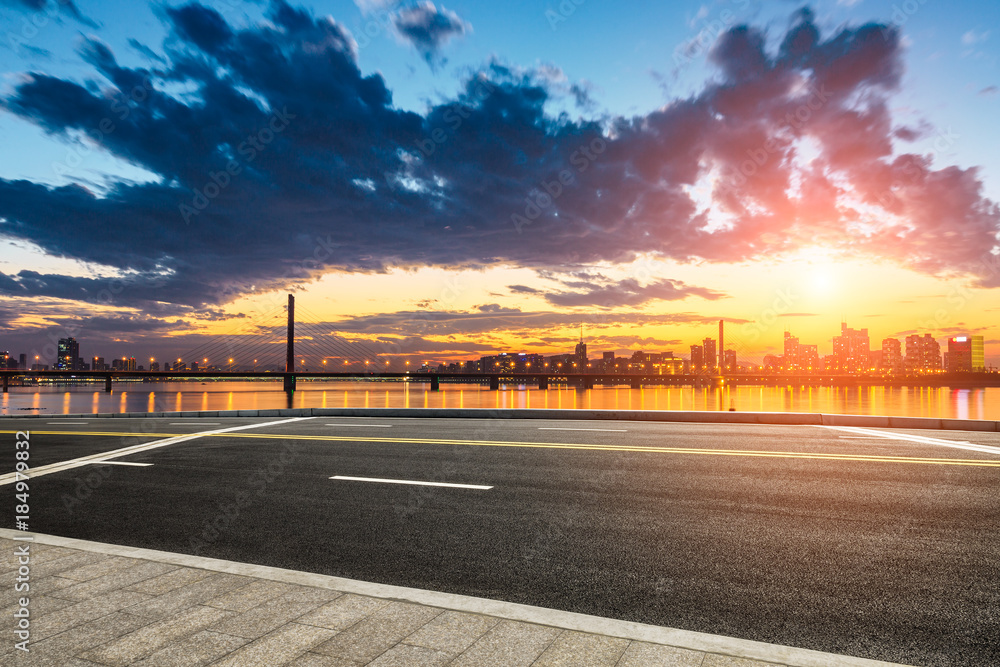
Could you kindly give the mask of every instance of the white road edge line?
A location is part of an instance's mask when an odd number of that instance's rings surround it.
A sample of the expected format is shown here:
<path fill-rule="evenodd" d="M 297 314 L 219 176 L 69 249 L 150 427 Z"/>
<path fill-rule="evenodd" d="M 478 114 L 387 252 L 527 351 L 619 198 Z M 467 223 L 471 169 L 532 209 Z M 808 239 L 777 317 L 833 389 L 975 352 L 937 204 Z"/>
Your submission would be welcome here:
<path fill-rule="evenodd" d="M 360 427 L 370 427 L 391 428 L 392 425 L 366 424 L 340 423 L 329 423 L 324 426 L 337 426 Z"/>
<path fill-rule="evenodd" d="M 234 431 L 271 426 L 312 419 L 315 417 L 296 417 L 287 419 L 199 432 L 131 446 L 109 452 L 105 452 L 31 469 L 26 474 L 22 473 L 22 478 L 26 476 L 30 479 L 90 464 L 96 461 L 110 462 L 106 459 L 118 458 L 207 436 Z M 14 483 L 18 472 L 0 475 L 0 486 Z M 141 432 L 133 433 L 129 432 L 120 434 L 124 437 L 135 436 L 143 436 Z"/>
<path fill-rule="evenodd" d="M 89 422 L 66 422 L 58 421 L 56 422 L 47 422 L 47 425 L 85 425 Z"/>
<path fill-rule="evenodd" d="M 819 428 L 835 430 L 863 435 L 867 437 L 875 437 L 913 442 L 921 444 L 932 445 L 985 453 L 1000 455 L 1000 447 L 994 447 L 976 444 L 966 441 L 957 441 L 907 434 L 886 432 L 857 427 L 842 427 L 823 425 L 813 425 Z"/>
<path fill-rule="evenodd" d="M 558 427 L 557 427 L 538 427 L 538 430 L 552 430 L 575 431 L 589 431 L 612 432 L 627 432 L 627 429 L 609 429 L 587 428 Z"/>
<path fill-rule="evenodd" d="M 101 465 L 109 464 L 112 465 L 132 466 L 143 467 L 151 466 L 154 465 L 150 463 L 136 462 L 119 461 L 105 460 L 99 460 L 91 462 L 92 464 Z"/>
<path fill-rule="evenodd" d="M 492 486 L 463 484 L 433 482 L 406 480 L 399 480 L 379 478 L 354 477 L 350 476 L 334 476 L 329 478 L 333 480 L 356 481 L 383 483 L 426 486 L 473 489 L 480 490 L 488 490 L 493 488 Z"/>

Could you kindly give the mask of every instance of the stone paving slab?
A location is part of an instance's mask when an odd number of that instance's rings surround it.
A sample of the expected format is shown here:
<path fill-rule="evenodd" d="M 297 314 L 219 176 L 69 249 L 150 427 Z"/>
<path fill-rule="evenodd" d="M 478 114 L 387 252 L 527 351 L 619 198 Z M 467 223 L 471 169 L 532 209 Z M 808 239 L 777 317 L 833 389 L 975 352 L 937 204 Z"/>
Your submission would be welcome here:
<path fill-rule="evenodd" d="M 5 643 L 0 646 L 0 666 L 112 667 L 137 664 L 143 667 L 233 666 L 348 667 L 497 667 L 522 665 L 540 667 L 892 667 L 887 663 L 481 599 L 381 585 L 307 573 L 39 535 L 31 542 L 12 540 L 27 535 L 0 528 L 0 573 L 15 574 L 14 546 L 31 546 L 30 652 L 18 650 L 13 646 L 14 612 L 19 606 L 13 576 L 0 580 L 0 606 Z"/>

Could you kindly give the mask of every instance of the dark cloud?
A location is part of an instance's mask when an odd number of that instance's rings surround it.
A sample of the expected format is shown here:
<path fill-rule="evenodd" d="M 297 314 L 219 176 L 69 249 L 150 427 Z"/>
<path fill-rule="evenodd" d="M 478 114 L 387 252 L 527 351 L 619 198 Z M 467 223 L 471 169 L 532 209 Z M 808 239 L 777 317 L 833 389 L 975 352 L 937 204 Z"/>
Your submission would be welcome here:
<path fill-rule="evenodd" d="M 141 315 L 101 316 L 77 318 L 53 318 L 57 325 L 66 328 L 73 327 L 84 336 L 89 335 L 98 337 L 103 340 L 106 334 L 156 333 L 161 332 L 178 332 L 192 327 L 181 320 L 168 320 Z"/>
<path fill-rule="evenodd" d="M 519 285 L 508 285 L 508 290 L 513 293 L 534 294 L 539 294 L 543 291 L 529 286 Z"/>
<path fill-rule="evenodd" d="M 503 307 L 495 303 L 476 306 L 476 308 L 479 312 L 486 313 L 521 313 L 520 309 Z"/>
<path fill-rule="evenodd" d="M 573 120 L 544 111 L 557 85 L 539 71 L 523 71 L 495 62 L 468 76 L 460 93 L 419 114 L 398 109 L 382 76 L 359 71 L 354 38 L 338 23 L 275 0 L 264 24 L 237 28 L 197 2 L 163 11 L 170 33 L 162 48 L 167 62 L 155 69 L 122 67 L 109 47 L 90 38 L 80 46 L 81 57 L 102 77 L 99 85 L 28 73 L 2 103 L 5 109 L 62 138 L 86 132 L 101 149 L 155 176 L 149 183 L 109 182 L 101 192 L 81 185 L 54 187 L 28 181 L 0 180 L 0 216 L 4 237 L 32 242 L 53 255 L 115 267 L 130 277 L 109 303 L 144 308 L 210 308 L 251 292 L 295 286 L 330 271 L 383 271 L 390 267 L 476 268 L 510 266 L 568 271 L 598 263 L 629 263 L 642 254 L 682 261 L 732 262 L 774 257 L 805 244 L 819 244 L 859 257 L 887 258 L 928 273 L 979 275 L 982 285 L 1000 285 L 1000 272 L 985 272 L 981 255 L 996 245 L 1000 211 L 985 195 L 976 168 L 933 167 L 930 156 L 892 153 L 896 129 L 888 105 L 902 74 L 898 32 L 885 25 L 848 26 L 823 37 L 806 11 L 779 41 L 750 26 L 737 26 L 721 35 L 710 56 L 722 74 L 697 94 L 639 117 Z M 637 305 L 651 300 L 720 295 L 669 280 L 651 284 L 567 285 L 546 298 L 561 305 Z M 106 280 L 24 272 L 0 278 L 4 294 L 43 295 L 101 304 Z M 717 175 L 711 210 L 691 198 L 691 187 Z M 807 167 L 799 164 L 799 145 L 807 141 L 818 148 Z"/>
<path fill-rule="evenodd" d="M 176 8 L 167 8 L 166 12 L 179 36 L 195 45 L 203 51 L 210 54 L 217 52 L 233 38 L 233 32 L 222 16 L 216 10 L 197 4 L 189 4 Z M 283 7 L 278 11 L 287 11 L 287 7 Z"/>
<path fill-rule="evenodd" d="M 128 39 L 128 44 L 137 52 L 150 59 L 162 63 L 166 62 L 162 57 L 151 49 L 134 38 Z"/>
<path fill-rule="evenodd" d="M 504 312 L 416 311 L 404 311 L 351 317 L 328 325 L 345 334 L 367 334 L 388 333 L 406 336 L 416 333 L 428 336 L 444 336 L 459 332 L 464 335 L 477 335 L 494 332 L 509 335 L 524 335 L 537 336 L 540 329 L 560 329 L 584 325 L 588 332 L 607 329 L 613 330 L 623 326 L 647 326 L 687 324 L 714 326 L 720 317 L 700 315 L 691 312 L 655 314 L 633 313 L 613 313 L 592 318 L 589 314 L 546 311 L 521 311 L 517 309 L 504 309 Z M 726 319 L 740 324 L 740 320 Z"/>
<path fill-rule="evenodd" d="M 618 282 L 598 281 L 565 281 L 565 285 L 577 288 L 577 291 L 565 291 L 545 293 L 545 299 L 550 303 L 557 306 L 595 306 L 603 308 L 633 307 L 642 305 L 654 300 L 682 300 L 692 295 L 711 300 L 723 298 L 725 294 L 705 288 L 688 286 L 682 282 L 671 280 L 659 280 L 644 286 L 634 279 L 626 279 Z"/>
<path fill-rule="evenodd" d="M 449 40 L 463 35 L 471 30 L 471 26 L 455 13 L 444 8 L 437 8 L 431 1 L 425 1 L 415 6 L 402 9 L 392 15 L 392 25 L 399 36 L 413 45 L 429 63 L 433 63 L 442 48 Z"/>
<path fill-rule="evenodd" d="M 54 13 L 61 12 L 67 14 L 81 23 L 93 28 L 97 28 L 99 26 L 91 19 L 82 14 L 76 4 L 71 0 L 0 0 L 0 4 L 29 11 L 37 12 L 44 11 L 48 13 Z"/>
<path fill-rule="evenodd" d="M 496 352 L 494 345 L 465 340 L 457 341 L 449 341 L 433 340 L 417 336 L 410 336 L 393 339 L 385 339 L 375 342 L 389 344 L 396 354 L 409 355 L 430 355 L 455 356 L 459 355 L 471 358 L 482 356 Z"/>
<path fill-rule="evenodd" d="M 662 351 L 672 347 L 677 347 L 682 345 L 682 341 L 678 339 L 661 339 L 653 337 L 631 336 L 600 336 L 592 344 L 593 347 L 601 346 L 606 347 L 610 346 L 615 347 L 617 352 L 627 349 L 643 350 L 647 351 L 652 350 Z M 684 349 L 684 353 L 688 350 Z"/>

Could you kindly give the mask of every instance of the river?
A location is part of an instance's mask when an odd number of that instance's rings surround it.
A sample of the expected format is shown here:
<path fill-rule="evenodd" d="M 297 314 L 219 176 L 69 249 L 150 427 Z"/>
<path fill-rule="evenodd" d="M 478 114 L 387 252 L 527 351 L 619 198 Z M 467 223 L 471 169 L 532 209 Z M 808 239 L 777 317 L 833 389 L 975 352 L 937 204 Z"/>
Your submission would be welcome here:
<path fill-rule="evenodd" d="M 342 381 L 309 382 L 299 379 L 298 388 L 291 396 L 282 391 L 280 382 L 225 381 L 191 382 L 115 382 L 113 393 L 104 393 L 102 384 L 14 387 L 0 400 L 0 415 L 142 412 L 329 407 L 559 408 L 564 409 L 699 410 L 722 410 L 784 412 L 802 412 L 1000 420 L 1000 388 L 860 387 L 770 387 L 766 386 L 706 387 L 651 386 L 640 389 L 598 386 L 590 391 L 556 385 L 548 389 L 508 385 L 495 392 L 482 385 L 441 383 L 441 391 L 431 391 L 426 383 Z"/>

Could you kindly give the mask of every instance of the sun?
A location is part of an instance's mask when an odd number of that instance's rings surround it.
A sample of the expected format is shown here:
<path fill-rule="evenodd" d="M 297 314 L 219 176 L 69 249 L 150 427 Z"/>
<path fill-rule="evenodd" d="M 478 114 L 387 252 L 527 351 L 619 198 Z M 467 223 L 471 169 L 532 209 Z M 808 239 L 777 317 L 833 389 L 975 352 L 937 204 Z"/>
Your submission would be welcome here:
<path fill-rule="evenodd" d="M 818 296 L 831 296 L 835 291 L 837 282 L 835 272 L 831 267 L 823 266 L 812 267 L 807 279 L 807 283 L 810 292 Z"/>
<path fill-rule="evenodd" d="M 795 258 L 802 289 L 814 297 L 832 297 L 837 291 L 838 285 L 842 282 L 840 269 L 835 258 L 831 252 L 823 248 L 815 247 L 803 248 Z"/>

